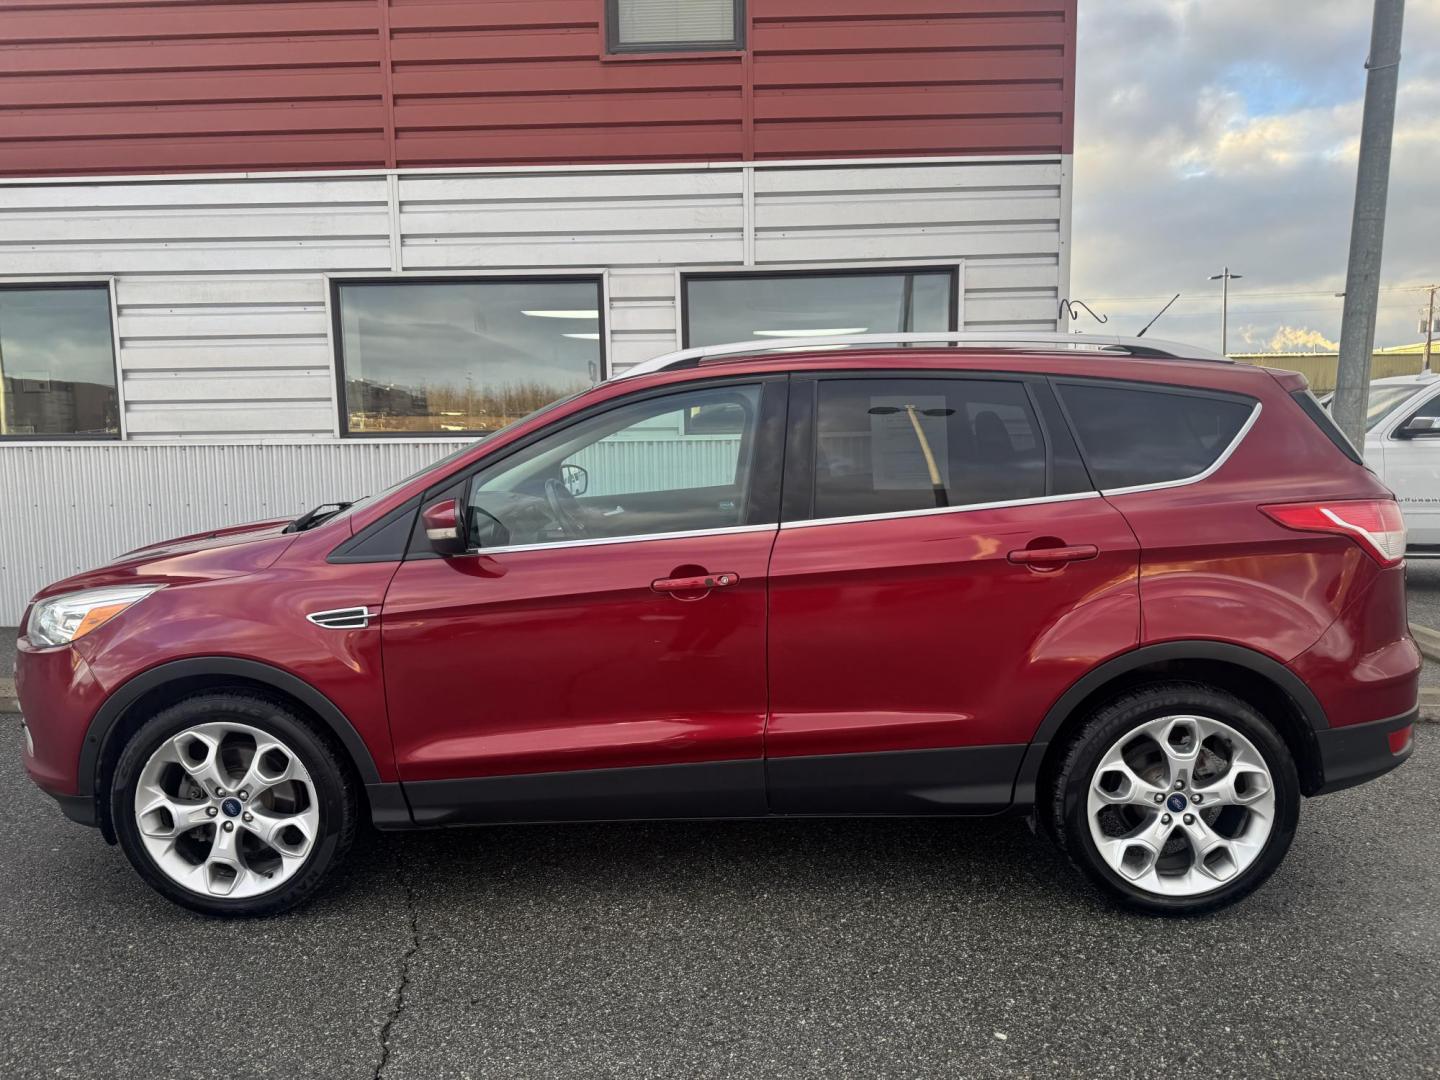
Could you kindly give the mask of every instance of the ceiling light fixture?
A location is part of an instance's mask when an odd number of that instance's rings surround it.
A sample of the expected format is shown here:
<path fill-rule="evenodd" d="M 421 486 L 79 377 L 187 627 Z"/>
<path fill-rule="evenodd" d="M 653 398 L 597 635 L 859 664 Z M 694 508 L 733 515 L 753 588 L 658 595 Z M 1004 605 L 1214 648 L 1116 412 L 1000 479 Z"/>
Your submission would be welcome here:
<path fill-rule="evenodd" d="M 565 333 L 561 336 L 572 339 L 591 341 L 598 341 L 601 336 L 597 333 Z"/>
<path fill-rule="evenodd" d="M 587 309 L 528 310 L 522 309 L 522 314 L 529 317 L 559 319 L 576 319 L 599 320 L 599 310 Z"/>

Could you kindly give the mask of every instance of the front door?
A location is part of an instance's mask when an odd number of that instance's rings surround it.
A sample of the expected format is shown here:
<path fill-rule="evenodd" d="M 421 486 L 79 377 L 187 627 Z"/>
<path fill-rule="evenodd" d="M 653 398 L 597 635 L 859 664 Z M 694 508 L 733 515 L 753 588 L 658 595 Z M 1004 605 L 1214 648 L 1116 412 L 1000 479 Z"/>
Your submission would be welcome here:
<path fill-rule="evenodd" d="M 850 375 L 795 382 L 784 519 L 771 564 L 770 652 L 772 715 L 766 736 L 770 803 L 776 813 L 991 812 L 1008 806 L 1025 748 L 1052 701 L 1102 658 L 1135 645 L 1138 636 L 1137 543 L 1122 516 L 1092 489 L 1046 381 L 1013 376 L 943 377 L 894 373 L 883 377 Z"/>
<path fill-rule="evenodd" d="M 1379 466 L 1383 478 L 1395 493 L 1406 522 L 1408 545 L 1433 552 L 1440 549 L 1440 390 L 1436 390 L 1420 405 L 1408 405 L 1402 410 L 1383 439 L 1383 465 Z"/>
<path fill-rule="evenodd" d="M 765 813 L 762 744 L 766 709 L 765 652 L 767 567 L 777 528 L 785 380 L 701 383 L 603 406 L 428 494 L 427 499 L 462 498 L 472 552 L 438 558 L 420 541 L 394 577 L 385 599 L 382 623 L 386 690 L 398 768 L 418 822 L 748 815 Z"/>

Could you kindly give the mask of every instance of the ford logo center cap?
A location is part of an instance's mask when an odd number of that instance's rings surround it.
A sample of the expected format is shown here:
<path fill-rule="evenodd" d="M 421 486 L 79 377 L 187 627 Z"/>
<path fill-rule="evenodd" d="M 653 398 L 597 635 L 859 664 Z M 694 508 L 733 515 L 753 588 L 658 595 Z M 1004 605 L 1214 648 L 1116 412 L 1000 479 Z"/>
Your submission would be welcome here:
<path fill-rule="evenodd" d="M 228 817 L 238 817 L 242 811 L 242 805 L 238 799 L 231 797 L 225 799 L 221 804 L 221 811 Z"/>
<path fill-rule="evenodd" d="M 1167 803 L 1168 809 L 1174 813 L 1179 813 L 1185 810 L 1188 804 L 1186 797 L 1178 792 L 1170 796 Z M 224 811 L 229 815 L 228 800 Z"/>

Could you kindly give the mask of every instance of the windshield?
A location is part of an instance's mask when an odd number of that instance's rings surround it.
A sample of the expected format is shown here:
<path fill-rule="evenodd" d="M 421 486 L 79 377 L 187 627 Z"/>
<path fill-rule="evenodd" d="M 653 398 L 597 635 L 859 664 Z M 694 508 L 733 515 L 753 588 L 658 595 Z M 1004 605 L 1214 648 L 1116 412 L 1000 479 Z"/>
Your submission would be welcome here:
<path fill-rule="evenodd" d="M 1367 406 L 1365 427 L 1367 432 L 1372 430 L 1423 388 L 1417 385 L 1390 385 L 1384 386 L 1372 385 Z M 1333 411 L 1334 393 L 1325 396 L 1324 405 L 1327 411 Z"/>

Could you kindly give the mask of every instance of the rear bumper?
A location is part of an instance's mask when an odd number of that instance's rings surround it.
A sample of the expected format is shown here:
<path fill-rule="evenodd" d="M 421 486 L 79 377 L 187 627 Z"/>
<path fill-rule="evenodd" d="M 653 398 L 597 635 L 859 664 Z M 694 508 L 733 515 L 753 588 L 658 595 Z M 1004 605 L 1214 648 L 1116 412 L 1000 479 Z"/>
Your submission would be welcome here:
<path fill-rule="evenodd" d="M 1408 758 L 1413 750 L 1413 733 L 1411 729 L 1418 718 L 1419 711 L 1417 707 L 1401 715 L 1381 720 L 1316 731 L 1315 736 L 1318 745 L 1322 782 L 1312 795 L 1324 794 L 1349 788 L 1376 778 L 1396 768 Z"/>

